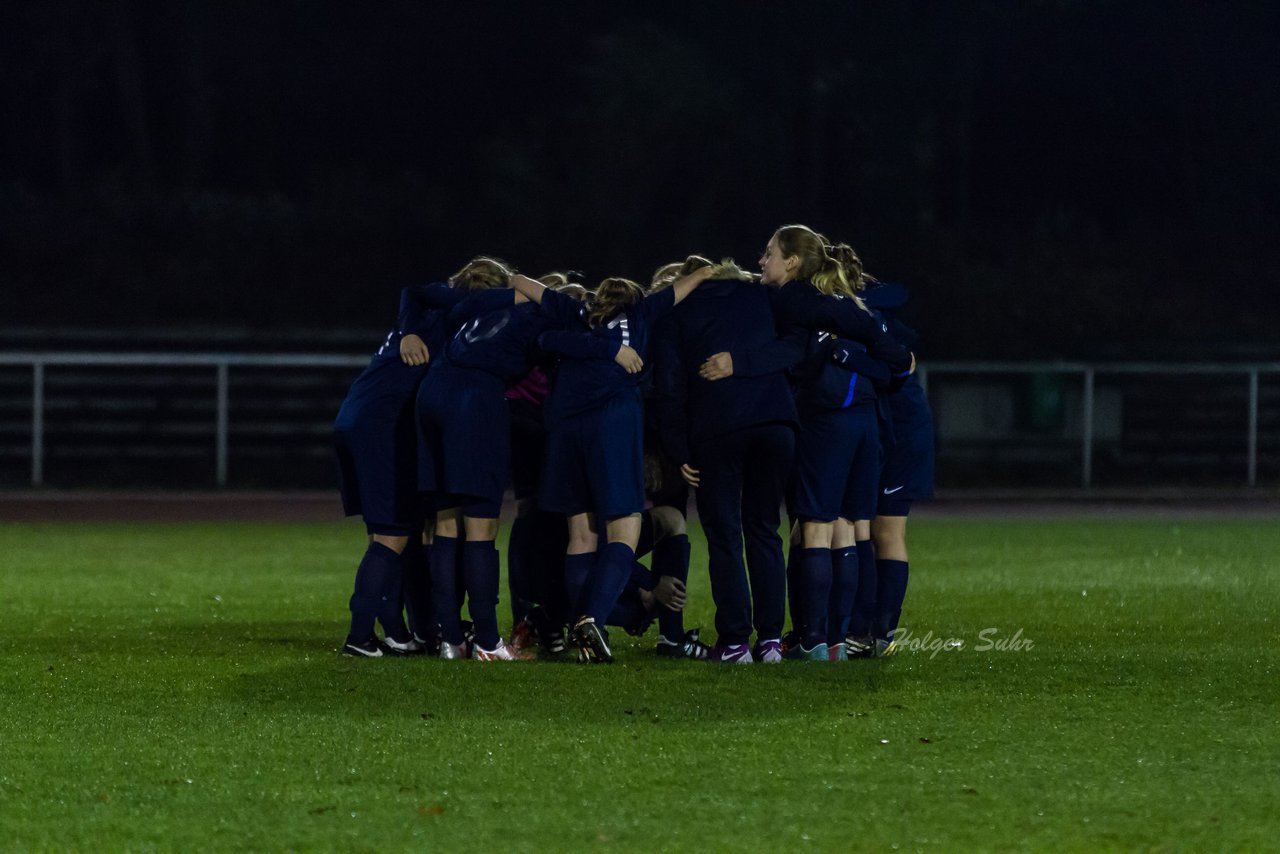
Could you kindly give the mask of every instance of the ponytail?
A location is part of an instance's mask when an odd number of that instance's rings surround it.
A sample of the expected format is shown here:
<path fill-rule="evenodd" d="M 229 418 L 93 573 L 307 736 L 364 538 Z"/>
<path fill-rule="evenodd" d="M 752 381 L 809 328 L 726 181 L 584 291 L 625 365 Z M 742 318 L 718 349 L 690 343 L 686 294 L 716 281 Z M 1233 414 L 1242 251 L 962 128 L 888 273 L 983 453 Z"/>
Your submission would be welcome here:
<path fill-rule="evenodd" d="M 844 242 L 833 245 L 828 245 L 826 249 L 829 256 L 833 259 L 843 268 L 846 280 L 850 290 L 849 294 L 861 307 L 866 308 L 859 294 L 866 289 L 866 283 L 872 278 L 865 273 L 861 259 L 853 248 Z"/>

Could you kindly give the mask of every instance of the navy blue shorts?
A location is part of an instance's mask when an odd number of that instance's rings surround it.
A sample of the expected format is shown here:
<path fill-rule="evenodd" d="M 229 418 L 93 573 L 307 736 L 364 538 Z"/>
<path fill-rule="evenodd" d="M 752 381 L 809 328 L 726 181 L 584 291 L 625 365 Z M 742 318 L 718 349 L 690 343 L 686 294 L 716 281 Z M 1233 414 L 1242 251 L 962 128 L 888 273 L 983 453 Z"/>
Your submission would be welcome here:
<path fill-rule="evenodd" d="M 873 405 L 863 404 L 848 409 L 802 412 L 796 439 L 795 467 L 793 473 L 788 506 L 796 518 L 822 522 L 834 521 L 838 516 L 850 520 L 875 518 L 880 469 L 880 454 L 878 419 Z"/>
<path fill-rule="evenodd" d="M 542 510 L 569 515 L 590 512 L 609 519 L 641 512 L 645 508 L 642 409 L 638 393 L 628 391 L 616 396 L 600 409 L 565 419 L 549 430 L 539 501 Z"/>
<path fill-rule="evenodd" d="M 344 402 L 335 426 L 334 439 L 340 491 L 345 515 L 363 515 L 368 533 L 392 536 L 408 536 L 423 513 L 415 477 L 417 447 L 411 399 L 398 405 L 393 401 L 380 406 L 355 406 Z"/>
<path fill-rule="evenodd" d="M 878 500 L 876 515 L 881 516 L 908 517 L 914 500 L 908 498 L 900 499 L 893 495 L 887 496 L 881 494 Z"/>
<path fill-rule="evenodd" d="M 884 464 L 880 477 L 880 499 L 885 500 L 921 500 L 933 497 L 935 456 L 932 415 L 922 390 L 909 385 L 889 397 L 889 408 L 892 415 L 892 436 L 883 436 Z M 904 513 L 889 513 L 882 510 L 881 515 L 907 515 Z"/>
<path fill-rule="evenodd" d="M 505 387 L 500 379 L 482 371 L 460 368 L 447 364 L 437 364 L 429 371 L 420 388 L 417 403 L 418 424 L 420 437 L 419 488 L 433 494 L 438 510 L 462 506 L 465 515 L 495 517 L 510 476 L 511 441 L 510 410 L 504 395 Z"/>

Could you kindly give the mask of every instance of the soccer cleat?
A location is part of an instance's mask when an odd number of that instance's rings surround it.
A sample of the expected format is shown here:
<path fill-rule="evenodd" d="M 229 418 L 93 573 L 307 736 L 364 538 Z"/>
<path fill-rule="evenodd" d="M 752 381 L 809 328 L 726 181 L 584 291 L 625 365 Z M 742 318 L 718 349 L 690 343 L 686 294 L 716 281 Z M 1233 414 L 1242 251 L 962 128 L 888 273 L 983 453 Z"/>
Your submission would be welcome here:
<path fill-rule="evenodd" d="M 875 648 L 875 642 L 870 636 L 858 637 L 850 636 L 845 639 L 845 645 L 848 658 L 852 659 L 859 658 L 869 658 L 873 656 Z"/>
<path fill-rule="evenodd" d="M 893 638 L 876 638 L 875 642 L 874 657 L 878 658 L 892 656 L 900 649 Z"/>
<path fill-rule="evenodd" d="M 751 664 L 753 660 L 750 648 L 746 642 L 741 644 L 723 645 L 718 644 L 712 648 L 709 659 L 713 662 L 736 664 Z"/>
<path fill-rule="evenodd" d="M 510 640 L 507 644 L 516 652 L 531 648 L 539 643 L 539 634 L 533 622 L 526 616 L 514 626 Z"/>
<path fill-rule="evenodd" d="M 553 655 L 558 655 L 564 653 L 567 648 L 565 634 L 562 629 L 556 629 L 552 631 L 539 632 L 539 640 L 542 650 L 547 653 Z"/>
<path fill-rule="evenodd" d="M 794 660 L 801 661 L 809 659 L 809 655 L 801 643 L 797 642 L 793 645 L 784 647 L 783 657 L 787 660 Z"/>
<path fill-rule="evenodd" d="M 613 657 L 609 647 L 607 631 L 596 624 L 592 617 L 583 617 L 574 626 L 571 633 L 571 639 L 579 651 L 579 660 L 601 663 L 612 663 Z"/>
<path fill-rule="evenodd" d="M 426 654 L 426 649 L 411 636 L 406 640 L 400 641 L 390 636 L 386 636 L 382 641 L 387 653 L 393 656 L 419 656 Z"/>
<path fill-rule="evenodd" d="M 801 645 L 802 660 L 827 662 L 831 661 L 828 645 L 824 643 L 820 643 L 811 649 L 806 649 Z"/>
<path fill-rule="evenodd" d="M 468 643 L 464 642 L 456 645 L 442 640 L 440 646 L 439 658 L 446 660 L 461 660 L 469 657 Z"/>
<path fill-rule="evenodd" d="M 515 652 L 500 640 L 495 650 L 486 650 L 478 645 L 474 646 L 472 650 L 472 658 L 479 661 L 512 661 L 525 660 L 528 656 Z"/>
<path fill-rule="evenodd" d="M 348 637 L 343 646 L 341 651 L 345 654 L 357 657 L 364 657 L 368 658 L 383 657 L 386 653 L 386 649 L 376 637 L 372 636 L 362 641 L 354 641 Z"/>
<path fill-rule="evenodd" d="M 534 632 L 535 637 L 543 653 L 554 655 L 559 655 L 566 650 L 565 630 L 563 625 L 557 625 L 547 612 L 542 606 L 534 606 L 525 619 L 529 622 Z"/>
<path fill-rule="evenodd" d="M 429 656 L 438 656 L 440 640 L 437 634 L 433 639 L 424 639 L 415 632 L 412 636 L 414 641 L 418 643 L 423 649 L 423 654 Z"/>
<path fill-rule="evenodd" d="M 794 629 L 785 633 L 780 640 L 781 648 L 784 657 L 788 657 L 789 652 L 800 646 L 801 642 L 801 633 Z"/>
<path fill-rule="evenodd" d="M 756 662 L 765 663 L 779 663 L 783 660 L 782 653 L 782 643 L 780 639 L 766 639 L 758 642 L 753 651 L 753 657 Z"/>
<path fill-rule="evenodd" d="M 829 662 L 844 662 L 849 661 L 844 643 L 837 643 L 829 646 L 828 651 Z"/>
<path fill-rule="evenodd" d="M 655 650 L 656 654 L 663 657 L 684 658 L 695 660 L 708 660 L 712 647 L 700 641 L 699 634 L 700 630 L 696 628 L 686 632 L 682 640 L 678 642 L 668 640 L 660 633 Z"/>

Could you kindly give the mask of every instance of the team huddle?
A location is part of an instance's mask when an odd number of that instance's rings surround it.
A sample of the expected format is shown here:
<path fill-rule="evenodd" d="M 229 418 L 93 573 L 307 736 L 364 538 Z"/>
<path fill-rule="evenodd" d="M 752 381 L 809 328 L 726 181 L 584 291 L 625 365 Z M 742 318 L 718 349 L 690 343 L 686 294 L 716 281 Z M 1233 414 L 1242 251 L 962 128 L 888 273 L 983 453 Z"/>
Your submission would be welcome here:
<path fill-rule="evenodd" d="M 640 636 L 658 622 L 658 655 L 736 663 L 795 659 L 829 661 L 891 654 L 907 586 L 906 522 L 913 502 L 933 495 L 933 423 L 923 388 L 915 377 L 914 333 L 896 319 L 906 291 L 866 276 L 856 252 L 802 225 L 788 225 L 771 235 L 755 277 L 733 263 L 694 256 L 659 268 L 647 289 L 626 278 L 605 278 L 591 293 L 561 273 L 530 279 L 490 256 L 473 259 L 446 282 L 404 288 L 397 324 L 348 393 L 334 424 L 340 486 L 346 514 L 363 516 L 369 537 L 350 598 L 351 626 L 342 651 L 355 656 L 434 654 L 447 659 L 516 660 L 563 653 L 572 645 L 580 661 L 611 662 L 610 626 Z M 691 488 L 706 541 L 716 636 L 714 646 L 683 625 L 691 554 L 685 519 Z M 517 504 L 506 555 L 514 632 L 504 641 L 497 627 L 501 560 L 495 544 L 500 507 L 509 487 Z M 791 527 L 787 550 L 779 533 L 784 504 Z"/>

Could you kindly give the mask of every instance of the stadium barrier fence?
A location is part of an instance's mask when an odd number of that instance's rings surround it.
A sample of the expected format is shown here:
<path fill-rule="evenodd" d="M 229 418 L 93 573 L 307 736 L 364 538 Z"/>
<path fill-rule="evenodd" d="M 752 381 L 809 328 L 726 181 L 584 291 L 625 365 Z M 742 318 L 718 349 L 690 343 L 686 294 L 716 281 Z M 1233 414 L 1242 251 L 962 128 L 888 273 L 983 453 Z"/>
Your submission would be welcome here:
<path fill-rule="evenodd" d="M 1046 362 L 942 361 L 922 365 L 918 374 L 934 406 L 941 480 L 967 481 L 1002 476 L 1019 484 L 1094 487 L 1102 449 L 1108 471 L 1140 478 L 1150 467 L 1175 477 L 1211 471 L 1237 485 L 1258 486 L 1261 423 L 1268 450 L 1280 436 L 1280 388 L 1261 379 L 1280 373 L 1280 363 Z M 151 459 L 156 470 L 180 480 L 212 462 L 211 484 L 224 488 L 230 481 L 233 433 L 242 440 L 238 454 L 268 467 L 291 453 L 304 455 L 315 466 L 329 466 L 329 430 L 347 385 L 368 362 L 368 355 L 230 353 L 0 352 L 0 462 L 7 460 L 11 484 L 18 461 L 25 458 L 31 487 L 46 485 L 51 434 L 70 469 L 89 471 L 94 463 L 113 456 L 129 458 L 100 476 L 107 479 L 134 460 Z M 1076 478 L 1066 472 L 1078 463 Z"/>

